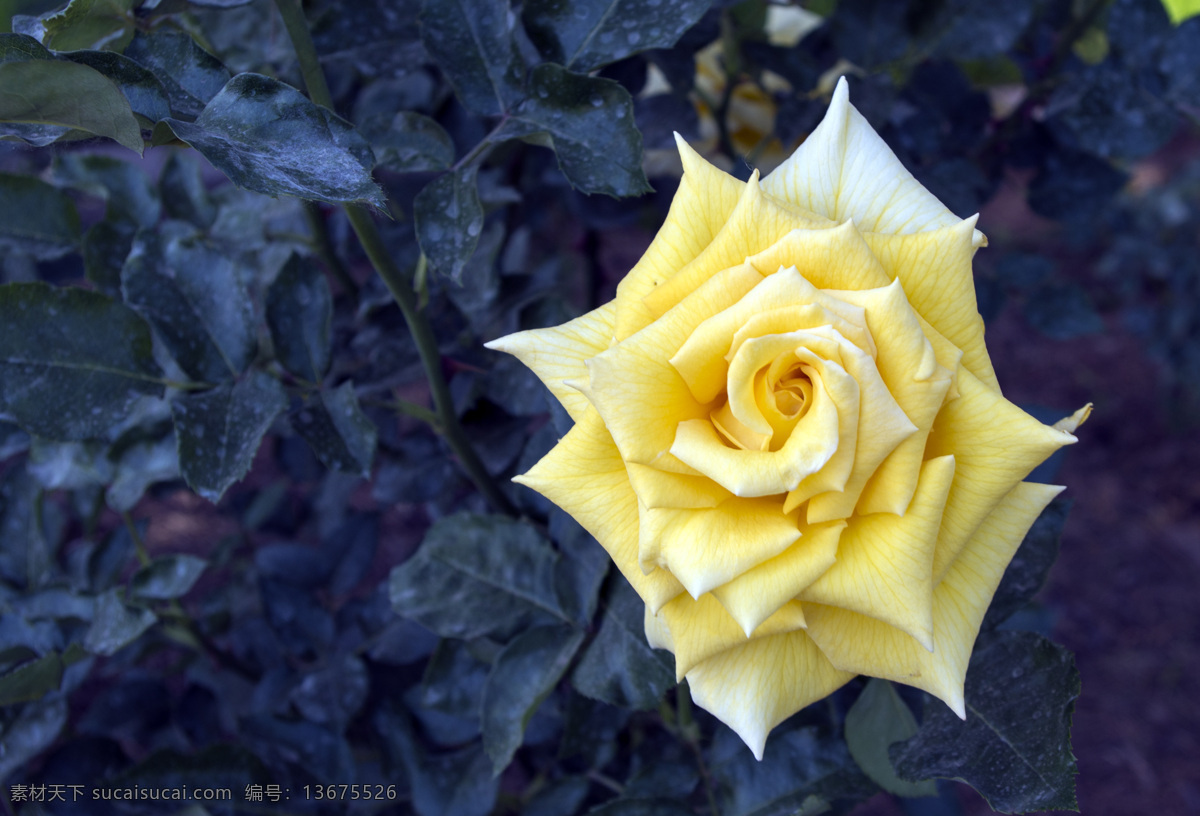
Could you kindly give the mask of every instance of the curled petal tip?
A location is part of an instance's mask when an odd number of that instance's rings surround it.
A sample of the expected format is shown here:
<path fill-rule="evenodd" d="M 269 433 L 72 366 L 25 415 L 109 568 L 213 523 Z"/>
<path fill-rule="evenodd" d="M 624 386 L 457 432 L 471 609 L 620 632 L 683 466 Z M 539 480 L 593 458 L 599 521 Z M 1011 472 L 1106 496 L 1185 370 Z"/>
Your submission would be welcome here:
<path fill-rule="evenodd" d="M 1072 433 L 1089 418 L 1093 408 L 1093 404 L 1089 402 L 1071 415 L 1060 420 L 1052 425 L 1056 429 L 1068 433 Z"/>

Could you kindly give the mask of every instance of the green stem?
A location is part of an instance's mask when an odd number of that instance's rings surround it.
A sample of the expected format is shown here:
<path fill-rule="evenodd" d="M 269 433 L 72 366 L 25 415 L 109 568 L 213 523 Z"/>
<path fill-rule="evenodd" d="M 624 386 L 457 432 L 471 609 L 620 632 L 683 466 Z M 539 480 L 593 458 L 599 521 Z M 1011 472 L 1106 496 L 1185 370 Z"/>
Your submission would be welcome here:
<path fill-rule="evenodd" d="M 359 286 L 350 275 L 335 253 L 325 222 L 317 202 L 311 201 L 304 201 L 305 218 L 312 234 L 312 238 L 318 255 L 345 291 L 353 296 L 357 296 L 359 292 Z"/>
<path fill-rule="evenodd" d="M 150 563 L 150 558 L 144 542 L 129 511 L 122 511 L 122 518 L 129 534 L 134 545 L 139 564 L 144 567 Z"/>
<path fill-rule="evenodd" d="M 694 755 L 706 795 L 711 816 L 719 816 L 713 785 L 700 745 L 701 736 L 699 726 L 694 720 L 692 713 L 693 706 L 689 688 L 686 679 L 676 687 L 677 720 L 680 734 Z"/>
<path fill-rule="evenodd" d="M 427 377 L 444 438 L 475 485 L 497 511 L 515 516 L 518 512 L 492 479 L 467 438 L 455 412 L 449 389 L 441 368 L 441 357 L 431 325 L 419 309 L 416 296 L 410 284 L 392 258 L 370 215 L 358 206 L 344 205 L 347 216 L 367 256 L 399 306 L 417 348 Z M 275 0 L 296 51 L 309 95 L 313 102 L 333 111 L 333 101 L 324 77 L 302 8 L 297 0 Z"/>
<path fill-rule="evenodd" d="M 305 15 L 299 0 L 275 0 L 289 36 L 298 56 L 302 77 L 312 101 L 334 112 L 332 96 L 318 58 Z"/>

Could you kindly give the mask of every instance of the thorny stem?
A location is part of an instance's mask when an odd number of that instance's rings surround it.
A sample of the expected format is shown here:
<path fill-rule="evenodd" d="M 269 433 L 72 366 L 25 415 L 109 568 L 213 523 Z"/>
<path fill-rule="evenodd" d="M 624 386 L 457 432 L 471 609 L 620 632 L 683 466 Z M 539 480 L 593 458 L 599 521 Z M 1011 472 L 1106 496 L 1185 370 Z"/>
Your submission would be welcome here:
<path fill-rule="evenodd" d="M 368 258 L 400 308 L 418 351 L 429 385 L 443 437 L 472 481 L 496 510 L 514 516 L 518 512 L 492 479 L 467 438 L 455 412 L 448 385 L 442 371 L 440 353 L 430 324 L 418 307 L 417 299 L 412 287 L 389 254 L 383 240 L 372 219 L 362 207 L 344 204 L 345 212 Z M 309 96 L 314 103 L 333 110 L 334 106 L 299 0 L 275 0 L 297 54 Z M 491 145 L 486 138 L 468 157 L 472 160 Z"/>

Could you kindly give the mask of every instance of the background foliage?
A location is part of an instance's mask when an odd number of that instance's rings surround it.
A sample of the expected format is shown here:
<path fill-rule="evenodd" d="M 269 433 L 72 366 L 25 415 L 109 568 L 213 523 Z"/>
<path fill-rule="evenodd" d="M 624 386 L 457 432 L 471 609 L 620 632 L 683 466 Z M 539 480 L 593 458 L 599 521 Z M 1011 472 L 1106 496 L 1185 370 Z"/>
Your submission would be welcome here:
<path fill-rule="evenodd" d="M 798 18 L 763 0 L 369 0 L 274 4 L 265 0 L 2 0 L 0 45 L 0 415 L 0 793 L 10 813 L 311 813 L 752 814 L 846 812 L 881 790 L 906 798 L 947 792 L 929 779 L 963 779 L 1002 811 L 1074 807 L 1074 761 L 1068 739 L 1079 674 L 1032 601 L 1055 558 L 1066 509 L 1056 501 L 1024 542 L 994 601 L 967 678 L 968 722 L 909 689 L 859 680 L 777 728 L 758 764 L 736 737 L 675 690 L 670 655 L 645 646 L 639 601 L 584 530 L 534 494 L 507 481 L 546 452 L 570 422 L 531 374 L 480 344 L 512 330 L 555 324 L 604 302 L 661 222 L 678 178 L 673 129 L 741 178 L 784 157 L 821 117 L 837 75 L 850 73 L 853 101 L 922 182 L 962 217 L 1022 197 L 1041 223 L 1060 222 L 1054 245 L 1016 230 L 979 257 L 977 280 L 985 319 L 1015 306 L 1035 330 L 1062 341 L 1095 335 L 1116 320 L 1141 333 L 1162 362 L 1162 393 L 1181 424 L 1200 406 L 1199 164 L 1191 162 L 1200 97 L 1200 18 L 1173 27 L 1156 1 L 811 0 Z M 59 786 L 230 788 L 231 803 L 48 801 Z M 903 801 L 906 813 L 956 813 L 954 795 Z M 1146 180 L 1145 158 L 1183 152 L 1168 177 Z"/>

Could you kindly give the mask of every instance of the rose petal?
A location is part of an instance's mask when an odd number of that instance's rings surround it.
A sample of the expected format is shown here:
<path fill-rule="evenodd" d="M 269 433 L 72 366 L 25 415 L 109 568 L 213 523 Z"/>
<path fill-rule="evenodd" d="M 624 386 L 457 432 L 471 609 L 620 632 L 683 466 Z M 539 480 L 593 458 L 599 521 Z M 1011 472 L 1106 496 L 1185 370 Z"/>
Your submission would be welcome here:
<path fill-rule="evenodd" d="M 652 545 L 657 552 L 657 564 L 666 568 L 680 581 L 691 596 L 696 598 L 784 551 L 800 538 L 796 514 L 783 514 L 780 499 L 754 499 L 732 498 L 716 507 L 692 510 L 642 508 L 640 515 L 639 539 L 643 546 L 641 556 L 645 570 L 646 545 Z"/>
<path fill-rule="evenodd" d="M 712 595 L 705 595 L 697 599 L 682 595 L 663 606 L 658 615 L 668 626 L 675 653 L 677 681 L 681 679 L 698 664 L 727 650 L 747 643 L 748 639 L 740 627 Z M 791 602 L 783 606 L 767 619 L 749 638 L 753 640 L 803 628 L 806 624 L 800 602 Z"/>
<path fill-rule="evenodd" d="M 566 385 L 567 381 L 587 378 L 586 362 L 612 345 L 615 322 L 615 302 L 610 302 L 561 326 L 520 332 L 497 339 L 485 344 L 487 348 L 512 354 L 533 371 L 550 390 L 577 423 L 589 406 L 587 398 L 575 388 Z"/>
<path fill-rule="evenodd" d="M 868 233 L 863 236 L 889 277 L 899 278 L 914 309 L 948 339 L 963 350 L 963 365 L 995 391 L 1000 390 L 984 341 L 984 323 L 977 310 L 972 263 L 977 247 L 971 242 L 977 215 L 956 224 L 939 230 L 907 235 L 891 235 Z"/>
<path fill-rule="evenodd" d="M 910 636 L 878 620 L 851 611 L 817 604 L 804 604 L 809 635 L 834 664 L 847 672 L 865 674 L 916 686 L 942 699 L 961 717 L 965 717 L 963 685 L 970 654 L 982 620 L 1005 569 L 1032 524 L 1062 487 L 1021 482 L 1006 495 L 977 531 L 933 593 L 934 650 L 929 652 Z"/>
<path fill-rule="evenodd" d="M 773 244 L 748 258 L 748 262 L 765 275 L 771 275 L 781 268 L 795 267 L 803 277 L 819 289 L 861 289 L 874 288 L 887 285 L 889 278 L 852 220 L 848 220 L 835 227 L 815 230 L 795 230 L 785 235 Z"/>
<path fill-rule="evenodd" d="M 665 570 L 655 570 L 646 576 L 638 565 L 638 504 L 619 452 L 596 412 L 589 409 L 565 437 L 527 473 L 513 480 L 534 489 L 575 518 L 606 550 L 622 573 L 646 603 L 655 610 L 684 591 L 682 585 Z"/>
<path fill-rule="evenodd" d="M 842 78 L 838 83 L 829 108 L 823 120 L 794 153 L 763 181 L 763 188 L 770 194 L 838 222 L 852 219 L 863 232 L 912 233 L 954 225 L 961 221 L 911 175 L 857 110 L 850 104 L 846 79 Z M 977 242 L 985 241 L 980 233 Z"/>
<path fill-rule="evenodd" d="M 742 628 L 747 637 L 784 604 L 797 597 L 835 563 L 840 536 L 846 527 L 846 522 L 841 520 L 817 525 L 799 524 L 801 538 L 785 551 L 713 590 L 713 594 Z"/>
<path fill-rule="evenodd" d="M 926 457 L 954 454 L 956 461 L 956 473 L 946 507 L 934 563 L 934 581 L 939 581 L 977 528 L 1011 489 L 1058 448 L 1076 441 L 1074 436 L 1041 423 L 995 392 L 964 368 L 960 368 L 958 381 L 961 397 L 946 403 L 937 418 L 927 444 Z"/>
<path fill-rule="evenodd" d="M 692 668 L 687 677 L 694 701 L 734 730 L 760 761 L 769 731 L 792 714 L 833 692 L 854 677 L 854 673 L 837 670 L 803 630 L 756 639 L 730 649 Z"/>
<path fill-rule="evenodd" d="M 649 313 L 641 300 L 698 256 L 725 225 L 742 196 L 746 185 L 706 161 L 676 134 L 676 141 L 683 164 L 684 173 L 666 219 L 646 252 L 634 267 L 618 285 L 615 301 L 617 311 L 616 324 L 616 338 L 624 339 L 649 323 Z"/>
<path fill-rule="evenodd" d="M 709 280 L 662 317 L 633 337 L 618 343 L 585 363 L 591 378 L 584 388 L 586 396 L 598 410 L 625 460 L 651 466 L 671 448 L 679 420 L 707 417 L 711 407 L 696 400 L 678 373 L 668 361 L 700 323 L 734 303 L 763 278 L 750 266 L 741 265 L 723 271 Z"/>
<path fill-rule="evenodd" d="M 912 636 L 927 649 L 933 650 L 932 591 L 932 565 L 941 518 L 955 470 L 954 457 L 946 456 L 925 462 L 917 491 L 906 515 L 877 514 L 856 519 L 841 536 L 835 564 L 801 594 L 802 600 L 851 610 L 880 620 Z"/>
<path fill-rule="evenodd" d="M 654 318 L 662 315 L 721 270 L 744 262 L 747 258 L 795 229 L 813 230 L 825 226 L 833 226 L 832 222 L 802 213 L 762 193 L 756 171 L 745 186 L 742 196 L 725 225 L 708 246 L 691 262 L 644 297 L 642 301 Z M 626 326 L 623 321 L 618 328 Z"/>

